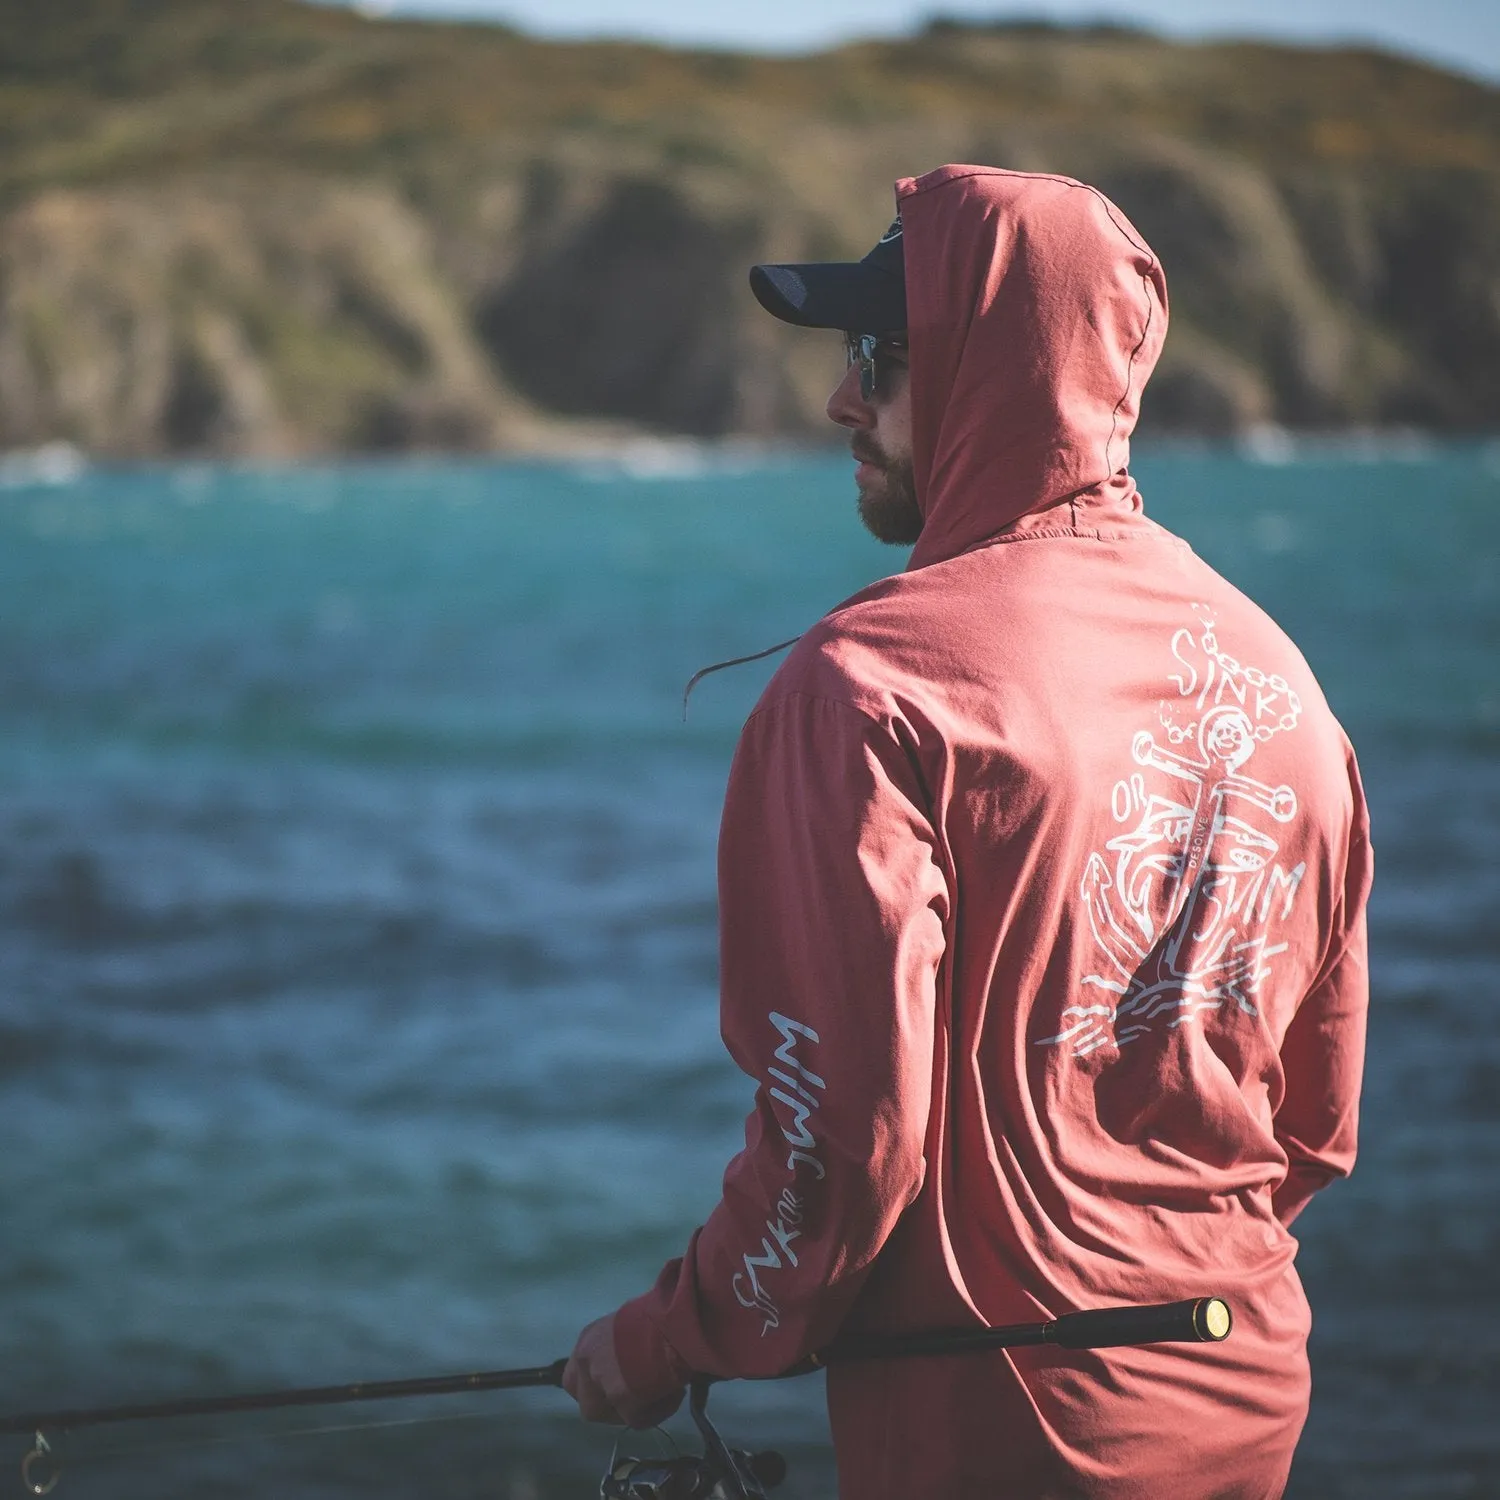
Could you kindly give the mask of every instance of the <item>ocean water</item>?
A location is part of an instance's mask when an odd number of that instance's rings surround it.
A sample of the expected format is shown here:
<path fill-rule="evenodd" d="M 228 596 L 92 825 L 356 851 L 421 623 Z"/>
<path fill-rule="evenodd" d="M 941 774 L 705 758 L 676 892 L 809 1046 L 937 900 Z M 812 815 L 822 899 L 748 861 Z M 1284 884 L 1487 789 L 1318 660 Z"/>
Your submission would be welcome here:
<path fill-rule="evenodd" d="M 708 677 L 683 722 L 681 688 L 696 667 L 790 637 L 833 603 L 903 561 L 859 532 L 844 459 L 667 452 L 610 465 L 413 464 L 289 469 L 8 467 L 0 480 L 0 1408 L 7 1411 L 540 1364 L 567 1352 L 578 1326 L 644 1286 L 712 1204 L 750 1094 L 717 1039 L 714 853 L 717 813 L 736 731 L 774 662 Z M 1137 462 L 1149 509 L 1276 615 L 1303 647 L 1359 748 L 1375 820 L 1374 999 L 1361 1164 L 1300 1220 L 1302 1270 L 1315 1306 L 1315 1402 L 1291 1491 L 1302 1497 L 1494 1496 L 1500 1487 L 1500 756 L 1500 454 L 1494 448 L 1328 447 L 1248 453 L 1160 449 Z M 544 1391 L 102 1430 L 66 1443 L 63 1500 L 276 1497 L 539 1500 L 595 1494 L 612 1435 L 581 1425 L 560 1393 Z M 832 1496 L 821 1389 L 809 1381 L 722 1389 L 713 1404 L 731 1438 L 788 1452 L 791 1500 Z M 0 1493 L 18 1493 L 23 1439 L 0 1441 Z"/>

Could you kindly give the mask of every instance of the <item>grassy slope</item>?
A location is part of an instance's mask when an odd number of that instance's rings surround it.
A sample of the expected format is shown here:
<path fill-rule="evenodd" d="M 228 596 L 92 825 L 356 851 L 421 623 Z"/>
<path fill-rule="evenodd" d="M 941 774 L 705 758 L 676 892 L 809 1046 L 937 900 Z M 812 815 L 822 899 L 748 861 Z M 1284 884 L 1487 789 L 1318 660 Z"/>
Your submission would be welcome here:
<path fill-rule="evenodd" d="M 571 129 L 673 132 L 701 147 L 755 144 L 754 116 L 773 112 L 836 125 L 947 118 L 980 125 L 1043 124 L 1095 131 L 1104 125 L 1187 137 L 1265 163 L 1492 169 L 1500 158 L 1500 91 L 1413 62 L 1370 51 L 1305 50 L 1254 44 L 1179 45 L 1132 32 L 936 26 L 915 40 L 854 45 L 820 57 L 769 59 L 615 44 L 549 44 L 494 26 L 367 20 L 352 12 L 277 0 L 13 0 L 0 13 L 0 185 L 8 195 L 45 183 L 214 163 L 229 155 L 344 169 L 400 171 L 430 152 L 483 148 L 498 136 Z"/>
<path fill-rule="evenodd" d="M 415 211 L 438 242 L 435 258 L 458 312 L 483 328 L 483 300 L 508 252 L 480 268 L 485 234 L 529 242 L 558 198 L 557 224 L 576 223 L 581 181 L 636 176 L 685 197 L 723 255 L 786 245 L 816 255 L 858 251 L 881 216 L 890 178 L 951 155 L 1070 170 L 1099 179 L 1159 244 L 1175 277 L 1187 395 L 1178 403 L 1188 425 L 1264 415 L 1311 421 L 1412 419 L 1469 427 L 1500 421 L 1500 383 L 1465 397 L 1493 350 L 1483 316 L 1496 270 L 1485 262 L 1500 237 L 1500 90 L 1380 53 L 1242 44 L 1178 45 L 1134 32 L 935 26 L 913 40 L 857 44 L 819 57 L 770 59 L 619 44 L 549 44 L 494 26 L 367 20 L 351 11 L 273 0 L 13 0 L 0 11 L 0 212 L 65 188 L 85 193 L 300 176 L 387 188 L 393 213 Z M 742 427 L 743 391 L 717 415 L 685 417 L 589 397 L 601 413 L 701 431 Z M 501 386 L 534 358 L 501 339 L 487 350 Z M 486 192 L 522 194 L 524 205 L 486 227 L 477 208 Z M 1256 322 L 1318 329 L 1323 353 L 1298 354 L 1294 332 L 1259 335 Z M 783 411 L 802 401 L 797 373 L 760 426 L 796 427 Z M 568 383 L 566 370 L 527 393 L 547 406 Z"/>

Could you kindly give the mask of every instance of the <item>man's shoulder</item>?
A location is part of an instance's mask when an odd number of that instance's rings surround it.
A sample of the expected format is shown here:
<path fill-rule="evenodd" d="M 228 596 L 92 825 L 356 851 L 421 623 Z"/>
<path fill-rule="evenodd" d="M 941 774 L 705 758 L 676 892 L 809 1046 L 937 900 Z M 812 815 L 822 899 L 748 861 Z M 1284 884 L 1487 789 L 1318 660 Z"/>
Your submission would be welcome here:
<path fill-rule="evenodd" d="M 895 704 L 941 674 L 942 610 L 913 586 L 910 574 L 879 580 L 832 609 L 801 636 L 763 695 L 757 711 L 797 698 L 838 702 L 881 722 L 889 718 Z"/>

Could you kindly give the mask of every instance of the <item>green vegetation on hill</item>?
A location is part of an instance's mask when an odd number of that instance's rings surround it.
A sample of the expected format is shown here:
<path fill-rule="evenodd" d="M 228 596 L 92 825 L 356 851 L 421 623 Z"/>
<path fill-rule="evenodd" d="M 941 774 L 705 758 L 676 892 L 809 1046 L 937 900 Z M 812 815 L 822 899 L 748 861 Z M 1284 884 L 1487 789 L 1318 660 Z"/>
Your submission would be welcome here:
<path fill-rule="evenodd" d="M 1116 199 L 1163 255 L 1173 296 L 1173 330 L 1145 415 L 1157 430 L 1233 431 L 1261 421 L 1313 427 L 1404 424 L 1458 431 L 1500 426 L 1500 90 L 1380 53 L 1243 44 L 1181 45 L 1129 30 L 933 24 L 921 35 L 796 59 L 537 40 L 500 27 L 383 20 L 290 0 L 9 0 L 0 10 L 0 447 L 67 438 L 102 453 L 298 452 L 419 446 L 520 448 L 635 427 L 702 435 L 815 436 L 835 356 L 830 341 L 778 328 L 747 297 L 743 272 L 753 259 L 861 254 L 889 218 L 891 181 L 951 159 L 1066 172 L 1096 182 Z"/>

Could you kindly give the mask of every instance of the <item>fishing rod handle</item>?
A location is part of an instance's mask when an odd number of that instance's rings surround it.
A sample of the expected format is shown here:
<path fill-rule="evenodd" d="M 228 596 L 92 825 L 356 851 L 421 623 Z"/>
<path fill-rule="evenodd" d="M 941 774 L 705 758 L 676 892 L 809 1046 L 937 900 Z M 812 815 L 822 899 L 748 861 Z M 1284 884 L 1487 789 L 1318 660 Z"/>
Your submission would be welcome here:
<path fill-rule="evenodd" d="M 1063 1315 L 1048 1326 L 1047 1342 L 1069 1349 L 1103 1348 L 1166 1342 L 1222 1342 L 1232 1331 L 1233 1319 L 1228 1303 L 1217 1297 L 1201 1297 L 1168 1304 L 1098 1309 Z"/>
<path fill-rule="evenodd" d="M 844 1336 L 788 1373 L 793 1375 L 824 1365 L 865 1359 L 949 1355 L 1050 1344 L 1071 1349 L 1101 1348 L 1164 1342 L 1218 1342 L 1229 1336 L 1233 1320 L 1228 1304 L 1219 1297 L 1201 1297 L 1168 1304 L 1099 1309 L 1067 1314 L 1053 1321 L 1001 1326 L 936 1329 L 896 1334 Z"/>

